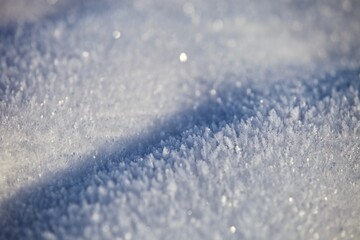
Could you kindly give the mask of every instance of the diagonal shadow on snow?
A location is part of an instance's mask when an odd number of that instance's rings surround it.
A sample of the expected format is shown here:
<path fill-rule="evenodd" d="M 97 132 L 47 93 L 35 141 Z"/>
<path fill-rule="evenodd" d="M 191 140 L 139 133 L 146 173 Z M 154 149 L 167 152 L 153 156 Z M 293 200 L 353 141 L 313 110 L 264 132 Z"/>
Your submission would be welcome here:
<path fill-rule="evenodd" d="M 82 204 L 83 199 L 79 193 L 86 190 L 91 184 L 103 184 L 103 177 L 111 178 L 112 171 L 116 170 L 118 174 L 129 173 L 134 179 L 144 177 L 139 175 L 138 168 L 147 168 L 146 163 L 142 161 L 143 157 L 156 151 L 162 151 L 162 143 L 170 138 L 181 139 L 181 135 L 186 135 L 187 131 L 195 128 L 208 127 L 214 132 L 226 124 L 231 123 L 236 119 L 246 121 L 260 113 L 267 115 L 271 109 L 276 109 L 278 103 L 282 102 L 284 97 L 295 97 L 300 96 L 305 99 L 309 105 L 313 106 L 317 102 L 326 97 L 331 97 L 333 92 L 347 92 L 350 86 L 359 90 L 358 71 L 341 71 L 334 77 L 329 76 L 317 81 L 290 81 L 269 86 L 261 91 L 250 83 L 240 86 L 236 86 L 232 83 L 225 83 L 206 97 L 200 106 L 194 109 L 183 109 L 174 116 L 168 119 L 160 126 L 155 127 L 143 136 L 120 140 L 118 146 L 109 152 L 104 146 L 96 150 L 97 154 L 95 160 L 90 152 L 81 166 L 77 166 L 49 177 L 37 185 L 20 191 L 1 206 L 0 231 L 0 239 L 42 238 L 41 233 L 45 231 L 49 231 L 57 235 L 57 227 L 61 224 L 66 229 L 71 229 L 71 223 L 62 221 L 62 216 L 67 215 L 69 206 Z M 75 235 L 81 233 L 88 219 L 80 214 L 77 221 L 78 231 Z M 100 204 L 105 206 L 108 202 L 94 198 L 85 200 L 90 204 Z M 115 182 L 115 186 L 123 195 L 129 190 L 120 182 Z M 284 89 L 293 91 L 284 96 Z M 271 101 L 264 108 L 263 101 Z M 150 174 L 146 178 L 150 179 L 156 177 Z M 294 106 L 301 103 L 293 101 Z M 168 146 L 174 148 L 178 146 Z"/>

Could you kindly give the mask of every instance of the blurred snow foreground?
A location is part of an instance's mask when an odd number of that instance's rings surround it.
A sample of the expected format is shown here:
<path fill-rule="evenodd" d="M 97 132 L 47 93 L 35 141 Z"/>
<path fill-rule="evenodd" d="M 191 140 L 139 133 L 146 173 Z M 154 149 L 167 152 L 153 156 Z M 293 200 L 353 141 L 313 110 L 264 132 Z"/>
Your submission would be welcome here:
<path fill-rule="evenodd" d="M 186 1 L 155 0 L 151 1 L 20 1 L 0 0 L 0 239 L 360 239 L 360 221 L 360 5 L 359 1 Z"/>

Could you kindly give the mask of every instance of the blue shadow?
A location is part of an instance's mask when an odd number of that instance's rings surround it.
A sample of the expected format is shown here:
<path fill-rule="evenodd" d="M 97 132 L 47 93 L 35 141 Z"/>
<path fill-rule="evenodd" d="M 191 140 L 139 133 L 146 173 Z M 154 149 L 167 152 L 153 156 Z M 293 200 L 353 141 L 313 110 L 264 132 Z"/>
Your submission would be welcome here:
<path fill-rule="evenodd" d="M 289 107 L 300 106 L 299 98 L 306 100 L 307 110 L 326 97 L 332 97 L 333 93 L 346 94 L 351 87 L 360 91 L 359 70 L 353 71 L 340 71 L 336 76 L 327 76 L 317 81 L 289 81 L 285 83 L 276 83 L 261 91 L 254 86 L 250 82 L 239 87 L 225 81 L 216 91 L 216 96 L 208 94 L 197 109 L 183 109 L 144 135 L 131 137 L 119 140 L 118 147 L 109 152 L 104 146 L 93 150 L 97 152 L 95 161 L 93 157 L 94 153 L 90 153 L 82 164 L 49 177 L 40 183 L 27 189 L 23 189 L 1 206 L 0 233 L 0 239 L 42 239 L 41 232 L 48 231 L 60 236 L 57 226 L 61 224 L 64 229 L 71 229 L 72 223 L 61 223 L 61 217 L 67 214 L 68 207 L 73 204 L 80 205 L 83 201 L 79 193 L 85 191 L 90 186 L 96 184 L 101 185 L 104 179 L 110 179 L 114 170 L 119 174 L 127 173 L 134 179 L 145 177 L 138 175 L 138 170 L 134 169 L 134 164 L 141 169 L 146 168 L 148 173 L 146 177 L 150 179 L 155 177 L 155 167 L 149 167 L 143 160 L 143 156 L 162 150 L 164 142 L 174 139 L 180 140 L 191 129 L 207 127 L 216 133 L 222 127 L 237 120 L 247 121 L 257 116 L 259 112 L 266 117 L 271 109 L 276 109 L 281 106 L 285 98 L 294 100 L 289 102 L 294 105 Z M 81 237 L 82 228 L 89 220 L 79 214 L 77 222 L 78 230 L 77 234 Z M 128 190 L 126 186 L 114 178 L 115 188 L 125 195 Z M 94 204 L 107 205 L 107 201 L 101 201 L 96 197 L 90 197 L 85 200 L 90 205 Z M 284 96 L 285 90 L 293 91 Z M 180 147 L 176 145 L 168 147 L 176 149 Z M 263 101 L 267 101 L 264 108 Z M 279 116 L 283 119 L 288 116 Z M 177 171 L 174 167 L 171 171 Z"/>

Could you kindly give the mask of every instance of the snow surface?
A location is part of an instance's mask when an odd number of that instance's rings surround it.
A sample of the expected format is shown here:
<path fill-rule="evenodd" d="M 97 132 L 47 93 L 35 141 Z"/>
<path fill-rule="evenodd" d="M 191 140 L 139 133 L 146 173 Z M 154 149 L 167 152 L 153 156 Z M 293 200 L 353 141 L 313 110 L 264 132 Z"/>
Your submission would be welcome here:
<path fill-rule="evenodd" d="M 360 3 L 356 1 L 203 1 L 172 1 L 166 0 L 122 1 L 0 0 L 0 239 L 337 239 L 360 239 L 360 96 Z"/>

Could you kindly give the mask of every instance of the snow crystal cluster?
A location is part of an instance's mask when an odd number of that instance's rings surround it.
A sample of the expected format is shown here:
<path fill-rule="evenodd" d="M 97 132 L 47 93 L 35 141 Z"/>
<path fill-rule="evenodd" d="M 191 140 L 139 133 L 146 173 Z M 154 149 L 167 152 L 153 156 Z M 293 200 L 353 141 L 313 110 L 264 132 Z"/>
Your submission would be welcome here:
<path fill-rule="evenodd" d="M 23 1 L 0 0 L 0 239 L 316 239 L 359 239 L 360 233 L 360 76 L 360 2 L 350 0 L 304 1 L 201 1 L 144 0 L 132 1 L 39 0 Z"/>

